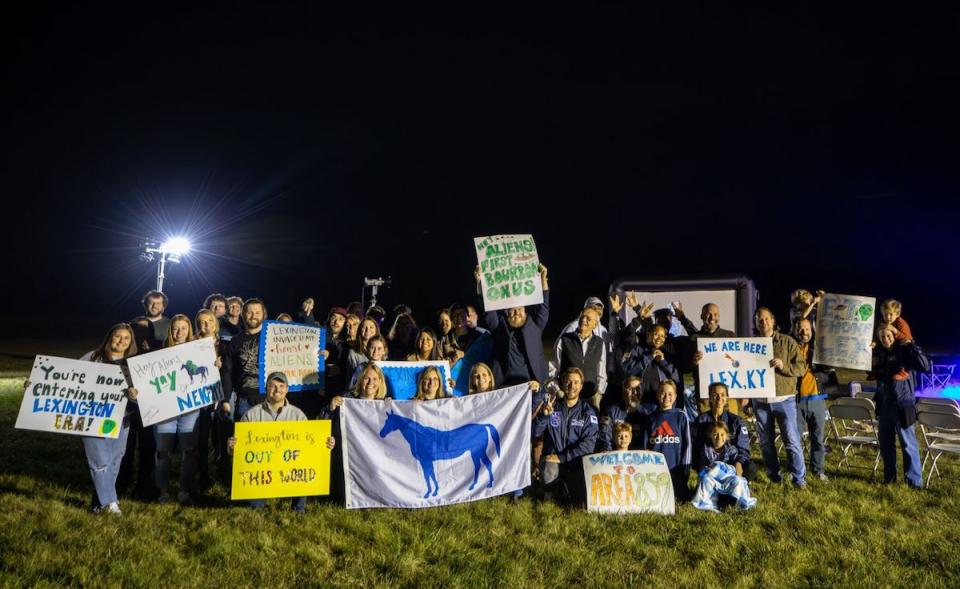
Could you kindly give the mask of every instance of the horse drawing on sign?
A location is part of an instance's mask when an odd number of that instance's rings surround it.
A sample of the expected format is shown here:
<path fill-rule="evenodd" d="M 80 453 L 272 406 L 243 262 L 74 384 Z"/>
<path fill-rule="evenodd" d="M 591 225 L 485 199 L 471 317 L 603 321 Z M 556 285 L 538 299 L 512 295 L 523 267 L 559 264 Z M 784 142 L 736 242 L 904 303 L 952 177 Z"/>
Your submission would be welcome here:
<path fill-rule="evenodd" d="M 473 490 L 477 482 L 481 464 L 486 467 L 489 475 L 488 488 L 493 487 L 494 479 L 491 462 L 487 455 L 488 442 L 491 437 L 495 445 L 497 457 L 500 457 L 500 442 L 498 430 L 491 424 L 467 424 L 452 430 L 444 431 L 422 425 L 413 420 L 388 411 L 386 421 L 379 434 L 382 439 L 392 432 L 398 430 L 407 442 L 412 455 L 420 464 L 426 484 L 426 492 L 424 498 L 437 495 L 439 488 L 433 465 L 434 461 L 455 459 L 469 452 L 474 463 L 474 478 L 468 490 Z"/>
<path fill-rule="evenodd" d="M 188 360 L 185 364 L 182 364 L 181 369 L 186 371 L 190 377 L 190 383 L 193 384 L 195 376 L 199 375 L 201 379 L 201 383 L 205 383 L 207 380 L 208 368 L 205 366 L 197 366 L 192 360 Z"/>

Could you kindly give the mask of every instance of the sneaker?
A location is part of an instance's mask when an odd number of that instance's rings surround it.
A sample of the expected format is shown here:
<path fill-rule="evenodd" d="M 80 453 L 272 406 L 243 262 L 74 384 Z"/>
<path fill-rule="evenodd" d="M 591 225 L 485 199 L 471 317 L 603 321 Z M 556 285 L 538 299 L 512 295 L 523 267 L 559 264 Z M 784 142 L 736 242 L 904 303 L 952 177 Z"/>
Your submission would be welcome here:
<path fill-rule="evenodd" d="M 805 482 L 804 483 L 796 484 L 795 482 L 794 486 L 796 490 L 801 491 L 806 491 L 808 490 L 807 485 Z"/>
<path fill-rule="evenodd" d="M 193 505 L 193 501 L 191 496 L 189 492 L 183 491 L 179 491 L 177 497 L 178 503 L 182 506 L 188 506 Z"/>
<path fill-rule="evenodd" d="M 823 482 L 827 482 L 829 481 L 829 477 L 824 473 L 819 473 L 817 476 L 818 479 Z"/>
<path fill-rule="evenodd" d="M 157 502 L 162 504 L 170 502 L 170 497 L 169 493 L 165 492 L 162 492 L 159 496 L 157 500 Z"/>
<path fill-rule="evenodd" d="M 104 509 L 107 513 L 115 515 L 123 515 L 120 508 L 118 502 L 112 502 L 107 505 Z"/>

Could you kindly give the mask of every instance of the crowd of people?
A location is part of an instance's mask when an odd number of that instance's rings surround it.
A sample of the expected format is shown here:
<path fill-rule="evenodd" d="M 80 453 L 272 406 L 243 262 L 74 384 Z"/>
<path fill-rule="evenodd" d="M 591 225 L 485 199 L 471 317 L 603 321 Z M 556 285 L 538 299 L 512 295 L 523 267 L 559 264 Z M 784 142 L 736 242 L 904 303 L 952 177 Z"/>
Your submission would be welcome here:
<path fill-rule="evenodd" d="M 268 375 L 265 396 L 259 392 L 259 338 L 269 310 L 262 299 L 211 294 L 192 318 L 182 313 L 167 317 L 169 302 L 164 292 L 150 291 L 142 299 L 144 315 L 110 328 L 102 345 L 83 359 L 125 366 L 128 357 L 206 337 L 214 338 L 224 396 L 213 405 L 149 427 L 142 425 L 136 404 L 137 390 L 130 389 L 127 413 L 118 439 L 82 438 L 94 486 L 92 509 L 120 514 L 118 495 L 131 491 L 144 500 L 172 501 L 170 482 L 174 451 L 181 455 L 176 501 L 186 506 L 216 477 L 229 486 L 234 424 L 239 421 L 289 421 L 332 418 L 334 435 L 327 442 L 338 461 L 339 411 L 345 398 L 386 399 L 387 383 L 377 361 L 448 361 L 457 394 L 477 394 L 528 382 L 533 393 L 531 435 L 532 494 L 582 505 L 586 499 L 581 457 L 596 452 L 639 449 L 662 452 L 670 471 L 675 497 L 705 509 L 717 509 L 717 495 L 730 495 L 729 501 L 747 509 L 757 502 L 748 487 L 760 469 L 751 457 L 752 445 L 758 442 L 768 480 L 779 484 L 783 477 L 776 442 L 778 428 L 786 451 L 786 470 L 795 488 L 806 489 L 808 468 L 800 435 L 808 430 L 812 477 L 826 483 L 824 429 L 828 388 L 837 380 L 830 368 L 813 364 L 815 317 L 823 293 L 798 290 L 792 295 L 789 332 L 781 331 L 770 307 L 757 308 L 751 335 L 772 338 L 776 397 L 746 401 L 730 398 L 726 384 L 710 383 L 703 402 L 697 372 L 699 339 L 736 337 L 720 326 L 720 307 L 710 302 L 701 308 L 699 328 L 680 305 L 660 310 L 630 292 L 609 296 L 611 331 L 600 324 L 607 306 L 597 297 L 588 297 L 578 317 L 559 330 L 549 351 L 543 345 L 551 309 L 547 267 L 538 266 L 544 301 L 540 304 L 485 312 L 481 297 L 417 318 L 409 305 L 363 309 L 360 303 L 331 307 L 318 319 L 314 299 L 306 298 L 295 315 L 279 314 L 276 320 L 325 325 L 325 392 L 288 392 L 288 379 L 282 372 Z M 877 382 L 876 405 L 885 483 L 897 480 L 896 439 L 900 440 L 906 484 L 922 487 L 915 430 L 914 372 L 929 370 L 929 362 L 915 342 L 897 300 L 882 303 L 875 334 L 873 375 Z M 431 367 L 419 375 L 414 401 L 438 399 L 448 395 L 441 371 Z M 342 488 L 342 469 L 332 468 L 332 489 Z M 306 500 L 294 499 L 293 510 L 303 512 Z M 626 323 L 624 305 L 632 309 L 636 317 Z M 674 325 L 681 324 L 687 335 L 675 335 Z M 480 292 L 479 267 L 474 275 Z M 698 476 L 691 488 L 691 469 Z M 755 423 L 755 436 L 746 424 Z"/>

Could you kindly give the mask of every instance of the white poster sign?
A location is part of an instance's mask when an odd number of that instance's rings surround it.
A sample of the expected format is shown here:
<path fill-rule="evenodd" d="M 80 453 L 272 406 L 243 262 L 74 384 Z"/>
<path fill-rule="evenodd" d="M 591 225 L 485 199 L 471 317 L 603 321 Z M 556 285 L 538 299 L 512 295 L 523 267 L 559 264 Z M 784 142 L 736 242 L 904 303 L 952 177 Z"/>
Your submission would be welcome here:
<path fill-rule="evenodd" d="M 127 403 L 126 390 L 129 386 L 121 368 L 115 364 L 92 362 L 49 356 L 37 355 L 34 362 L 15 426 L 16 428 L 106 438 L 118 438 Z"/>
<path fill-rule="evenodd" d="M 223 397 L 219 368 L 215 366 L 216 356 L 213 339 L 208 337 L 128 359 L 128 366 L 133 386 L 139 391 L 137 399 L 144 427 L 148 426 L 212 404 Z"/>
<path fill-rule="evenodd" d="M 658 513 L 666 515 L 675 515 L 675 498 L 669 470 L 664 455 L 658 452 L 644 451 L 611 451 L 582 457 L 587 495 L 587 511 L 607 513 Z"/>
<path fill-rule="evenodd" d="M 539 258 L 533 237 L 529 234 L 521 235 L 497 235 L 474 238 L 480 274 L 482 292 L 485 311 L 491 311 L 523 306 L 541 304 L 543 300 L 542 282 L 539 272 Z"/>
<path fill-rule="evenodd" d="M 873 339 L 876 299 L 872 297 L 826 293 L 818 306 L 813 363 L 817 364 L 869 371 L 871 367 L 872 351 L 870 344 Z"/>
<path fill-rule="evenodd" d="M 259 374 L 259 388 L 261 395 L 266 393 L 266 379 L 272 372 L 282 372 L 287 376 L 289 391 L 293 392 L 323 389 L 325 360 L 320 354 L 325 345 L 324 328 L 314 325 L 277 321 L 265 321 L 260 333 Z"/>
<path fill-rule="evenodd" d="M 753 338 L 701 338 L 697 340 L 697 349 L 704 354 L 698 365 L 701 398 L 708 398 L 708 386 L 716 381 L 727 385 L 730 398 L 767 398 L 776 396 L 775 370 L 769 365 L 773 358 L 772 337 L 755 337 Z"/>

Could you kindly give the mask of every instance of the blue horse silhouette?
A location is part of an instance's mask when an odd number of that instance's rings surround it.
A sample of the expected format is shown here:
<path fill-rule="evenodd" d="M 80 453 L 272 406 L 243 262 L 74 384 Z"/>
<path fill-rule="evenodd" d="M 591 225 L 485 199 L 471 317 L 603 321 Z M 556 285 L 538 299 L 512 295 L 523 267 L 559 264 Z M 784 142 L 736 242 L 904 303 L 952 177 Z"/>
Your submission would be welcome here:
<path fill-rule="evenodd" d="M 189 360 L 184 364 L 182 364 L 181 369 L 186 371 L 190 378 L 191 385 L 193 384 L 194 376 L 199 375 L 201 378 L 201 383 L 205 383 L 207 381 L 208 369 L 206 366 L 198 366 Z"/>
<path fill-rule="evenodd" d="M 452 430 L 444 431 L 422 425 L 413 420 L 388 411 L 386 421 L 379 435 L 383 438 L 398 429 L 409 445 L 411 453 L 420 464 L 426 484 L 426 493 L 423 497 L 436 496 L 439 488 L 432 463 L 437 460 L 451 460 L 469 452 L 474 464 L 474 477 L 469 489 L 473 490 L 476 485 L 481 465 L 485 466 L 489 474 L 488 488 L 493 486 L 494 480 L 491 462 L 487 455 L 488 438 L 492 438 L 496 448 L 497 457 L 500 457 L 500 442 L 498 430 L 492 424 L 467 424 Z"/>

